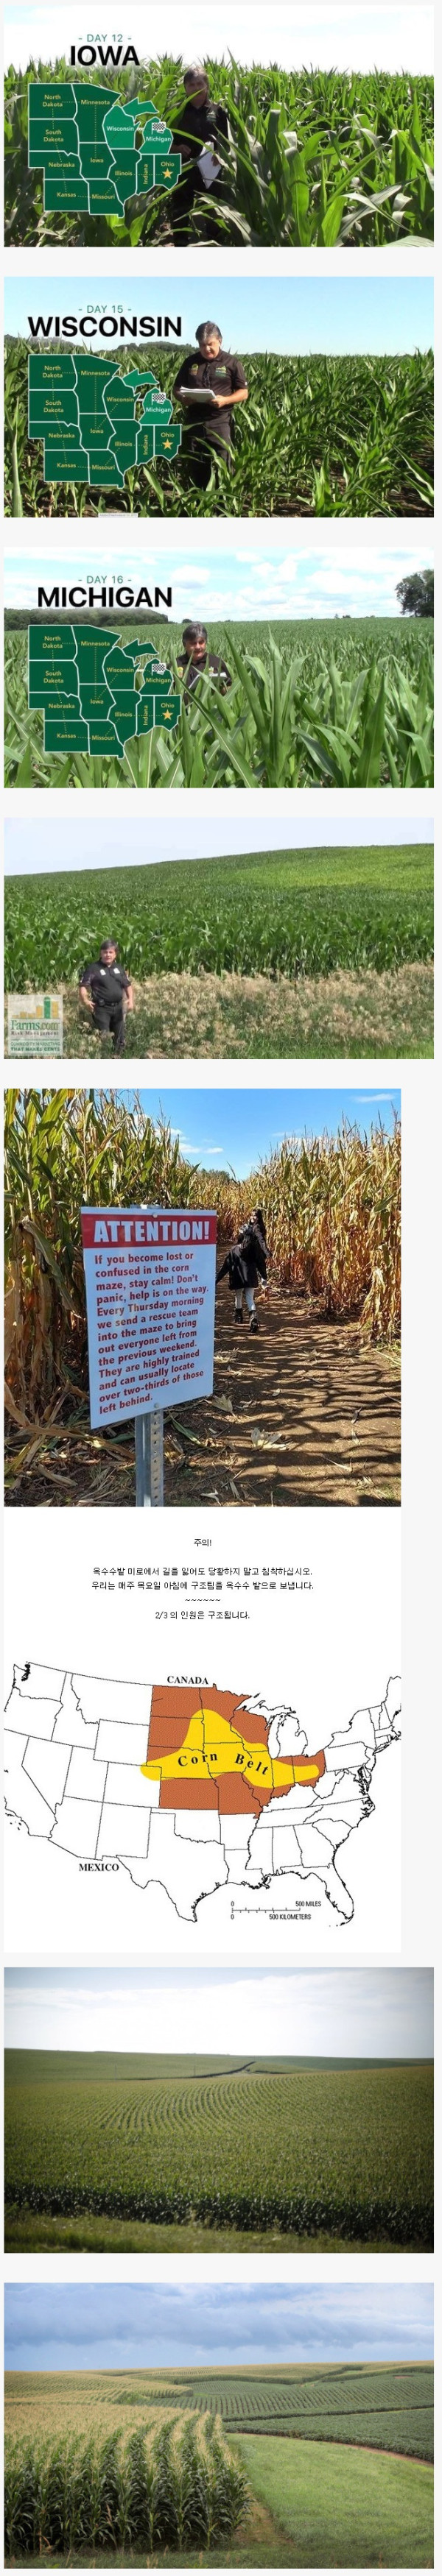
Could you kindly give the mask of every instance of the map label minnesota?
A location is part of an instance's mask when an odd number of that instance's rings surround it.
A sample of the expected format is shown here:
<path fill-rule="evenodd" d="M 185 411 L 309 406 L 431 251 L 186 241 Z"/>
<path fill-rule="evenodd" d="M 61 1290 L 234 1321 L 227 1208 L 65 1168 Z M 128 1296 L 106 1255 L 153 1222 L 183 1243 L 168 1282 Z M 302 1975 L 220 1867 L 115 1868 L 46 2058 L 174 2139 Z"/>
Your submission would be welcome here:
<path fill-rule="evenodd" d="M 28 361 L 28 437 L 44 439 L 44 478 L 46 482 L 86 481 L 91 487 L 123 489 L 126 474 L 136 466 L 159 456 L 175 457 L 181 446 L 181 429 L 172 422 L 172 403 L 162 392 L 153 373 L 132 368 L 122 374 L 113 359 L 83 351 L 30 353 Z"/>
<path fill-rule="evenodd" d="M 107 756 L 123 753 L 127 740 L 144 735 L 156 726 L 172 731 L 180 713 L 180 696 L 173 686 L 173 674 L 160 659 L 152 642 L 133 638 L 123 642 L 114 629 L 83 624 L 41 624 L 28 627 L 28 701 L 30 709 L 44 712 L 44 750 L 63 755 L 76 750 Z"/>
<path fill-rule="evenodd" d="M 374 1814 L 373 1779 L 377 1760 L 399 1739 L 400 1685 L 390 1678 L 381 1703 L 361 1709 L 311 1753 L 293 1707 L 269 1708 L 259 1693 L 246 1697 L 229 1690 L 123 1683 L 30 1662 L 16 1665 L 5 1717 L 6 1815 L 15 1826 L 91 1866 L 119 1862 L 139 1889 L 159 1883 L 182 1919 L 197 1922 L 197 1908 L 222 1888 L 240 1888 L 253 1899 L 287 1872 L 301 1881 L 316 1881 L 341 1925 L 353 1921 L 354 1901 L 337 1859 L 353 1831 Z"/>
<path fill-rule="evenodd" d="M 29 83 L 28 168 L 43 169 L 44 211 L 83 212 L 94 219 L 101 215 L 123 217 L 128 200 L 157 188 L 168 191 L 176 185 L 181 173 L 181 155 L 172 150 L 172 134 L 157 113 L 153 101 L 136 98 L 124 103 L 109 90 L 90 83 Z"/>

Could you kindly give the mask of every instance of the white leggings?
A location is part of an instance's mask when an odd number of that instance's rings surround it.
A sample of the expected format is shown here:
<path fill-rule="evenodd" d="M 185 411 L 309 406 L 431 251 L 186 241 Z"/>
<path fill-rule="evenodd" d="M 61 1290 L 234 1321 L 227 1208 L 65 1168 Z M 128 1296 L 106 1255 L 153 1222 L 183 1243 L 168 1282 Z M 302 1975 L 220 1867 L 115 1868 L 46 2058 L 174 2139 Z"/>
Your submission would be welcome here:
<path fill-rule="evenodd" d="M 247 1286 L 235 1294 L 235 1311 L 242 1314 L 243 1297 L 244 1297 L 246 1309 L 252 1316 L 255 1312 L 255 1304 L 253 1290 Z"/>

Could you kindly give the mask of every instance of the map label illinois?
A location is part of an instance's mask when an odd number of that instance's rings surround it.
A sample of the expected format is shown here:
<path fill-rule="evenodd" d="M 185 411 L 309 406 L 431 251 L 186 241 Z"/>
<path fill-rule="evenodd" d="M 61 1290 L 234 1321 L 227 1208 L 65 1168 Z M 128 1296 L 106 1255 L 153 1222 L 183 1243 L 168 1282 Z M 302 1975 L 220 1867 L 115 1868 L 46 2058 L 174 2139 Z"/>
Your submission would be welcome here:
<path fill-rule="evenodd" d="M 123 489 L 126 474 L 136 466 L 159 456 L 175 457 L 181 447 L 181 427 L 172 423 L 172 404 L 162 392 L 153 373 L 132 368 L 122 374 L 113 358 L 82 351 L 71 353 L 60 351 L 31 353 L 28 360 L 28 437 L 44 439 L 44 478 L 47 483 L 85 481 L 91 486 Z"/>
<path fill-rule="evenodd" d="M 340 1924 L 352 1922 L 355 1902 L 337 1860 L 344 1843 L 374 1812 L 373 1786 L 376 1761 L 397 1741 L 401 1686 L 391 1678 L 381 1704 L 357 1710 L 348 1723 L 310 1752 L 295 1711 L 286 1705 L 271 1710 L 259 1694 L 246 1697 L 227 1689 L 121 1683 L 29 1662 L 16 1665 L 5 1718 L 6 1814 L 14 1825 L 77 1857 L 82 1867 L 118 1860 L 138 1888 L 160 1883 L 180 1918 L 197 1922 L 197 1908 L 221 1888 L 240 1889 L 256 1911 L 261 1895 L 286 1873 L 301 1884 L 312 1878 Z"/>
<path fill-rule="evenodd" d="M 85 83 L 29 83 L 28 167 L 43 169 L 44 211 L 83 212 L 94 219 L 101 215 L 123 217 L 128 200 L 159 187 L 169 192 L 176 184 L 181 172 L 181 156 L 172 150 L 172 135 L 150 101 L 135 99 L 124 102 L 107 88 Z"/>
<path fill-rule="evenodd" d="M 172 731 L 179 718 L 181 696 L 174 690 L 172 673 L 158 657 L 152 641 L 130 639 L 124 643 L 114 630 L 85 624 L 39 624 L 28 628 L 28 709 L 44 711 L 44 749 L 61 755 L 78 750 L 105 756 L 124 751 L 127 740 L 150 732 L 156 726 Z"/>

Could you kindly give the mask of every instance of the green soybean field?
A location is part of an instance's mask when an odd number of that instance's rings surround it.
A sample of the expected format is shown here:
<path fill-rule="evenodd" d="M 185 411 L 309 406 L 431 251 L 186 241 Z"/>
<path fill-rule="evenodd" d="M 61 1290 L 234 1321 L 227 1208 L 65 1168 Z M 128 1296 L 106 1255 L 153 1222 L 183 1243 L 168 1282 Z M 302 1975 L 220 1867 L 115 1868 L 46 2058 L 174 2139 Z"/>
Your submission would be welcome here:
<path fill-rule="evenodd" d="M 227 2237 L 270 2247 L 281 2237 L 320 2246 L 326 2241 L 416 2248 L 432 2246 L 432 2066 L 426 2062 L 250 2061 L 141 2059 L 57 2056 L 23 2051 L 6 2054 L 6 2229 L 8 2245 L 124 2245 L 163 2242 L 209 2242 L 222 2252 Z"/>
<path fill-rule="evenodd" d="M 5 343 L 5 515 L 55 518 L 115 515 L 243 518 L 249 516 L 432 516 L 434 504 L 433 470 L 434 408 L 433 352 L 399 356 L 278 356 L 271 353 L 244 356 L 250 400 L 234 417 L 234 441 L 229 462 L 213 463 L 208 488 L 198 490 L 184 449 L 172 465 L 164 459 L 128 470 L 123 490 L 98 491 L 79 481 L 52 484 L 44 479 L 43 441 L 28 436 L 28 341 L 8 338 Z M 179 363 L 188 350 L 161 350 L 158 360 L 162 391 L 170 398 Z M 117 355 L 119 372 L 146 367 L 146 350 L 132 344 Z M 59 343 L 34 340 L 31 346 L 47 352 Z"/>
<path fill-rule="evenodd" d="M 85 214 L 43 214 L 43 173 L 28 168 L 28 81 L 64 83 L 72 78 L 72 67 L 60 56 L 51 64 L 32 60 L 25 71 L 7 65 L 5 93 L 5 237 L 7 244 L 132 247 L 214 241 L 218 246 L 281 245 L 289 247 L 379 246 L 433 238 L 433 84 L 431 78 L 374 70 L 365 75 L 311 70 L 290 73 L 273 64 L 244 68 L 232 58 L 218 62 L 208 55 L 205 64 L 212 97 L 228 110 L 229 142 L 216 141 L 222 167 L 220 192 L 208 202 L 202 194 L 183 218 L 177 194 L 132 198 L 123 215 L 95 220 Z M 178 133 L 183 100 L 182 71 L 177 58 L 165 55 L 143 64 L 143 84 L 159 115 Z M 123 70 L 110 74 L 101 68 L 84 73 L 76 68 L 75 79 L 106 86 L 124 101 L 131 76 Z"/>
<path fill-rule="evenodd" d="M 69 752 L 65 758 L 44 750 L 44 716 L 28 708 L 27 633 L 10 627 L 7 609 L 5 644 L 5 785 L 10 788 L 167 789 L 234 787 L 430 787 L 433 782 L 433 620 L 402 622 L 398 618 L 278 620 L 273 631 L 265 621 L 210 626 L 210 647 L 226 658 L 233 682 L 226 694 L 202 674 L 193 698 L 182 701 L 178 722 L 169 736 L 158 727 L 128 743 L 121 757 Z M 164 658 L 175 671 L 181 631 L 170 620 L 164 638 Z M 136 636 L 138 629 L 127 622 L 125 634 Z"/>

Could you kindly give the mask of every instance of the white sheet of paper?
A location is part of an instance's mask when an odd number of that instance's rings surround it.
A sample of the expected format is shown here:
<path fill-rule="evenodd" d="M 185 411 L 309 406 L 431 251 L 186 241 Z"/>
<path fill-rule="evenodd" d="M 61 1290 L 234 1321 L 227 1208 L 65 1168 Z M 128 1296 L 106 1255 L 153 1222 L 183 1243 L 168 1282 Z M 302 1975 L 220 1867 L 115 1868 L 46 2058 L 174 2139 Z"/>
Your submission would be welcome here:
<path fill-rule="evenodd" d="M 198 159 L 198 167 L 202 175 L 205 186 L 209 189 L 219 174 L 221 166 L 219 162 L 208 149 L 204 149 Z"/>

